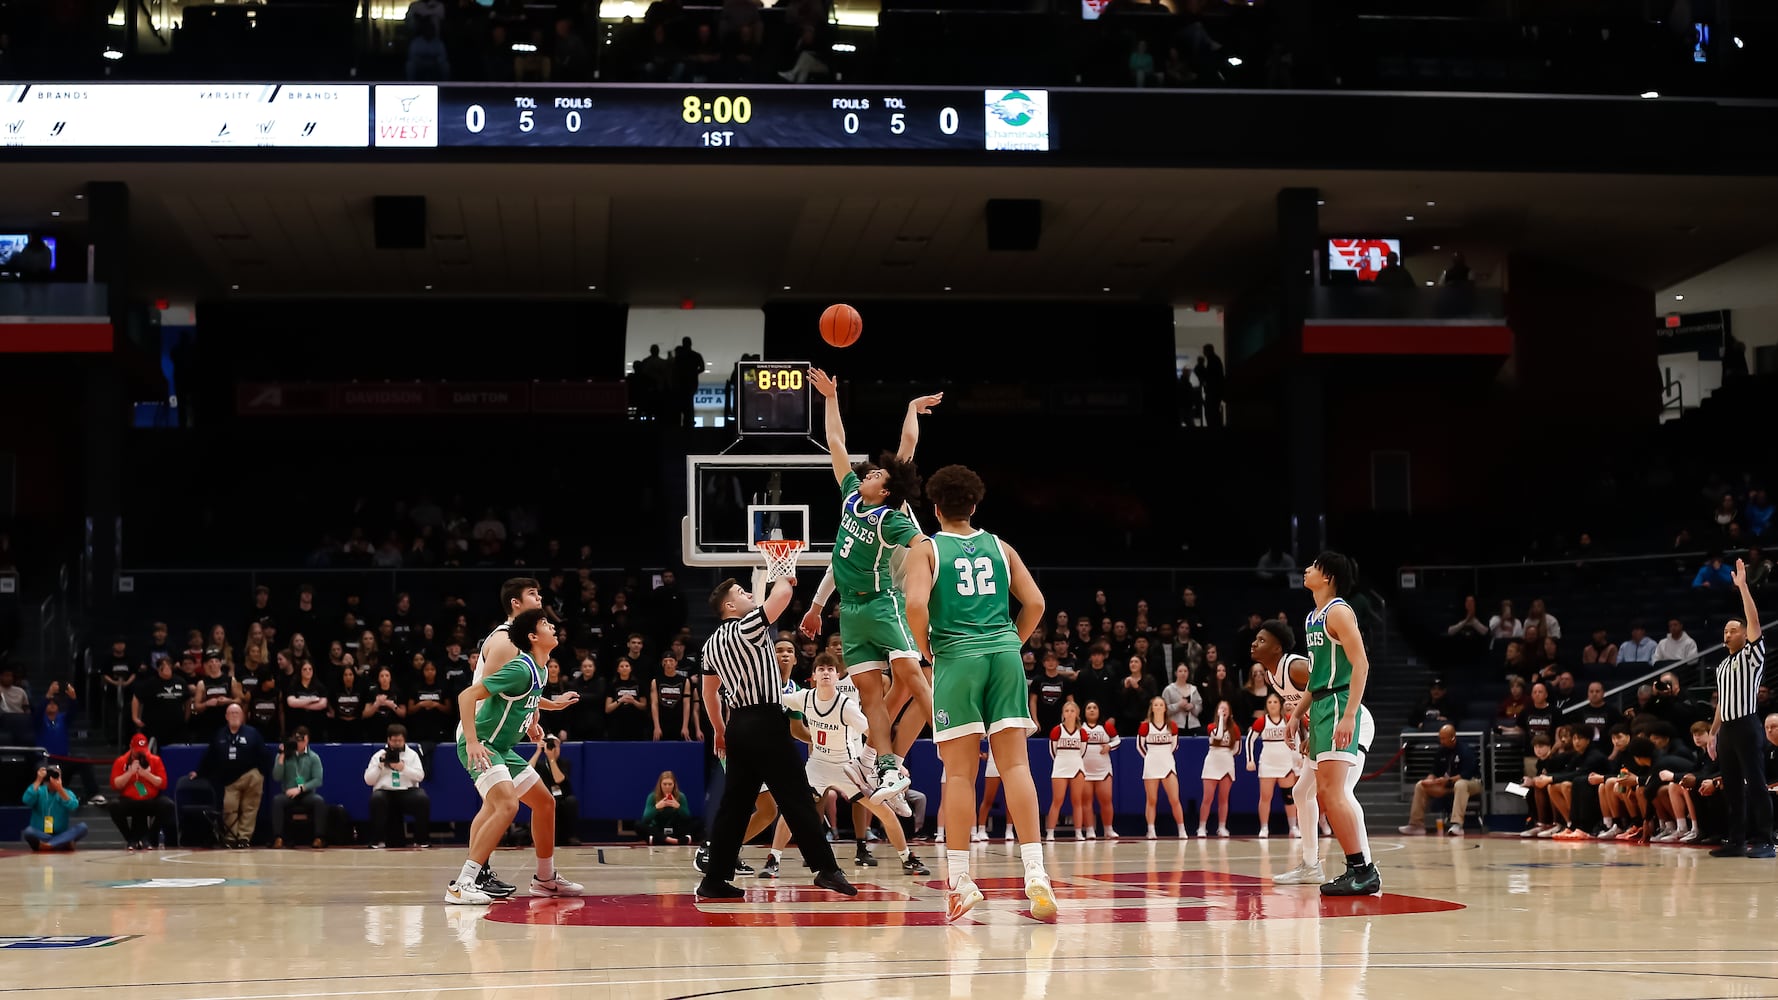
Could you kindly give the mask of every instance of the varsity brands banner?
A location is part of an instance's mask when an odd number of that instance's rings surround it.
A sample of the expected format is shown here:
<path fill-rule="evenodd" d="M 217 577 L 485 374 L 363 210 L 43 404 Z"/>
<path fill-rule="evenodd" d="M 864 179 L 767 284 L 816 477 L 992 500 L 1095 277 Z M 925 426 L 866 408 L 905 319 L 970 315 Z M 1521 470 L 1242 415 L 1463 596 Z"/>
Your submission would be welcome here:
<path fill-rule="evenodd" d="M 620 381 L 584 381 L 551 383 L 365 382 L 325 383 L 238 383 L 235 402 L 238 414 L 249 416 L 300 416 L 325 415 L 388 416 L 445 415 L 486 416 L 537 413 L 619 417 L 627 412 L 627 387 Z"/>

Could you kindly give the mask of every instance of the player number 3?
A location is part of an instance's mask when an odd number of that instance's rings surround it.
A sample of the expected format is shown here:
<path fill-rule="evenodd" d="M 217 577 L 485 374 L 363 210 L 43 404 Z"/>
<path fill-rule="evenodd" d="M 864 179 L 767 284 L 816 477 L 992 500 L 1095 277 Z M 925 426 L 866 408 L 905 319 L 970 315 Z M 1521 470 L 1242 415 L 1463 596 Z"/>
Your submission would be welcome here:
<path fill-rule="evenodd" d="M 996 586 L 993 576 L 993 563 L 988 557 L 978 557 L 973 563 L 969 559 L 961 557 L 954 560 L 954 567 L 958 574 L 957 592 L 962 596 L 981 595 L 993 595 L 996 591 Z"/>

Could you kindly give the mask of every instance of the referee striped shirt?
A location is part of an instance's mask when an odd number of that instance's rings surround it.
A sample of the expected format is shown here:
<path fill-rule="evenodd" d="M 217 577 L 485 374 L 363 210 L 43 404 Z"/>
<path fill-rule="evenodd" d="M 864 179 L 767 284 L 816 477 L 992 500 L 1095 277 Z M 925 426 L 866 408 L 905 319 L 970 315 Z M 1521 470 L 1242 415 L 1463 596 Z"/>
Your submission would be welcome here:
<path fill-rule="evenodd" d="M 1757 712 L 1757 701 L 1766 655 L 1764 634 L 1759 638 L 1745 643 L 1740 651 L 1723 659 L 1715 669 L 1721 718 L 1726 721 L 1753 715 Z"/>
<path fill-rule="evenodd" d="M 780 671 L 773 654 L 770 625 L 759 607 L 742 616 L 723 620 L 701 648 L 704 673 L 719 677 L 724 704 L 733 709 L 764 705 L 780 705 Z"/>

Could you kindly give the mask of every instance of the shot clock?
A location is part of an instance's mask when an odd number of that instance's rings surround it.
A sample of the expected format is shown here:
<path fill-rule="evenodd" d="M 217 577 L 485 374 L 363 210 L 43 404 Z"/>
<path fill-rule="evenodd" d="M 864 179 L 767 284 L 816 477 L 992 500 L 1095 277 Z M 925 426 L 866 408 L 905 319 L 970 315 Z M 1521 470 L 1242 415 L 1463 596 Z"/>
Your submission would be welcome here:
<path fill-rule="evenodd" d="M 738 364 L 736 381 L 737 429 L 741 435 L 791 435 L 808 436 L 811 431 L 811 385 L 807 377 L 809 362 L 777 362 L 745 361 Z"/>
<path fill-rule="evenodd" d="M 436 147 L 676 149 L 866 150 L 1046 151 L 1052 148 L 1047 91 L 1011 89 L 675 86 L 669 85 L 384 85 L 376 87 L 378 145 L 387 145 L 383 126 L 405 116 L 429 119 L 402 122 L 392 136 L 432 135 Z"/>

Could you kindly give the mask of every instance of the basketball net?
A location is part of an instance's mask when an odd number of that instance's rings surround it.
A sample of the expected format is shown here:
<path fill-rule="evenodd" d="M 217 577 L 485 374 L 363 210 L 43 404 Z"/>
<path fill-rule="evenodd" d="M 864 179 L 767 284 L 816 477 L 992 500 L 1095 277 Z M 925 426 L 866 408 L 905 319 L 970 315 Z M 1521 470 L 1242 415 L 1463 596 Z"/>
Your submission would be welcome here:
<path fill-rule="evenodd" d="M 765 578 L 766 582 L 781 578 L 791 578 L 795 576 L 798 553 L 807 546 L 801 539 L 759 539 L 753 544 L 763 555 L 765 562 Z"/>

